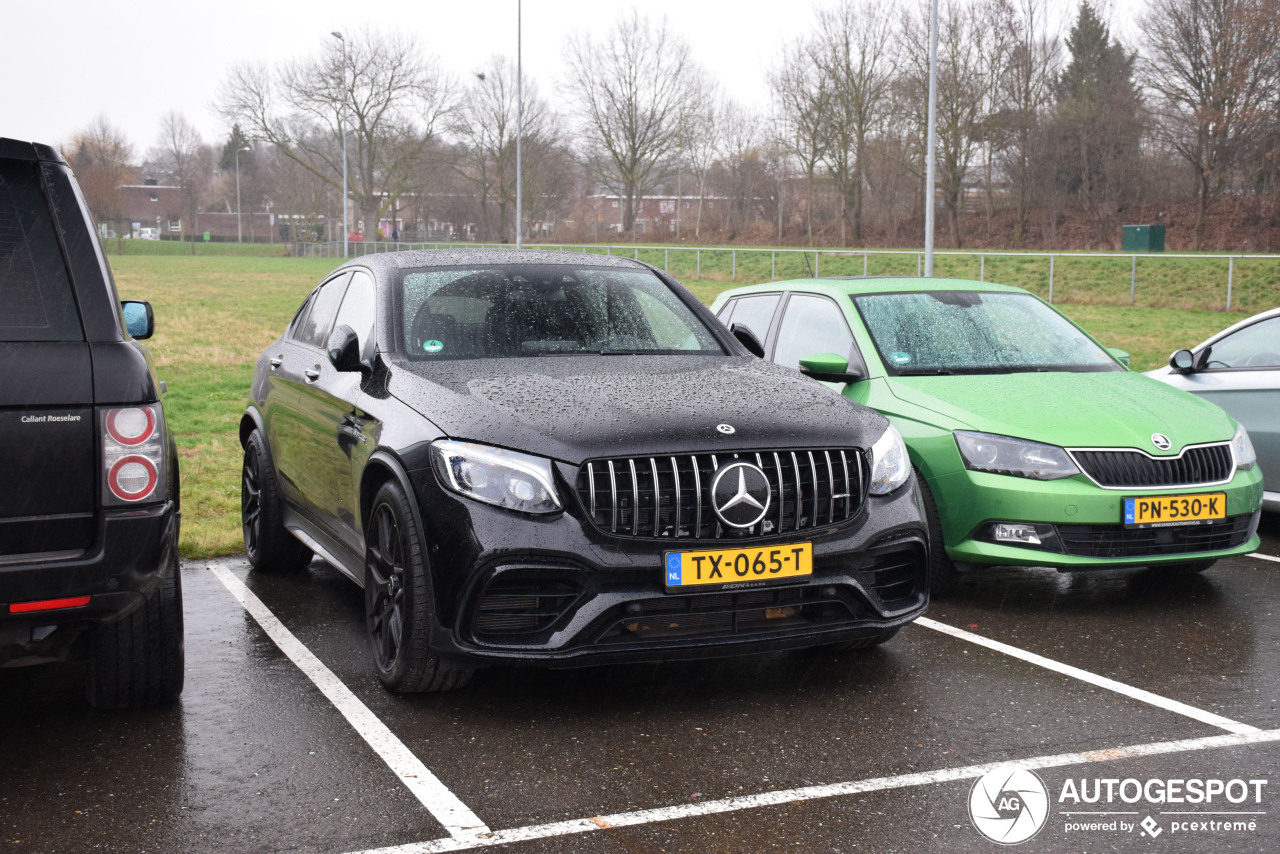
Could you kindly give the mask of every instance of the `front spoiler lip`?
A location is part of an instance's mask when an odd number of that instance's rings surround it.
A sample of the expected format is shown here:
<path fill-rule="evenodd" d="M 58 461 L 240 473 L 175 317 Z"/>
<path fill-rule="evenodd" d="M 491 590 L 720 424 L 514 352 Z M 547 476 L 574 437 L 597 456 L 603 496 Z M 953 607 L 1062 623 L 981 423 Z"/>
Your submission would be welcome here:
<path fill-rule="evenodd" d="M 1063 572 L 1117 568 L 1154 566 L 1213 560 L 1246 554 L 1257 550 L 1262 542 L 1256 533 L 1240 546 L 1224 550 L 1182 553 L 1169 555 L 1104 558 L 1083 557 L 1009 545 L 1001 545 L 974 540 L 966 540 L 960 546 L 947 549 L 949 556 L 958 561 L 981 564 L 985 566 L 1028 566 L 1053 568 Z"/>
<path fill-rule="evenodd" d="M 513 664 L 563 668 L 569 668 L 628 663 L 652 663 L 733 657 L 805 648 L 862 639 L 884 630 L 904 626 L 923 615 L 927 606 L 927 596 L 917 609 L 893 618 L 831 628 L 728 639 L 720 638 L 627 644 L 595 645 L 566 650 L 521 649 L 478 646 L 470 643 L 452 643 L 445 649 L 438 650 L 443 657 L 463 666 L 482 664 Z"/>

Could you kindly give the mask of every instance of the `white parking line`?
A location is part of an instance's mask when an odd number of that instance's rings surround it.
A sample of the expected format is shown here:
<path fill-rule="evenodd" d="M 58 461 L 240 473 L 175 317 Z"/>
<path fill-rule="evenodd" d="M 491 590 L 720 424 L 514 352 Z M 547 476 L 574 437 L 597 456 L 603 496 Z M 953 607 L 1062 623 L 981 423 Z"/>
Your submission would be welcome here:
<path fill-rule="evenodd" d="M 489 828 L 428 769 L 350 689 L 294 636 L 254 594 L 228 568 L 209 564 L 208 569 L 242 605 L 277 646 L 316 686 L 427 809 L 455 839 L 472 840 L 478 834 L 489 833 Z"/>
<path fill-rule="evenodd" d="M 985 647 L 1047 669 L 1196 720 L 1238 734 L 1259 732 L 1257 728 L 1099 675 L 927 618 L 916 619 L 915 624 Z"/>
<path fill-rule="evenodd" d="M 1280 563 L 1280 557 L 1271 556 L 1258 553 L 1251 553 L 1246 556 L 1258 559 Z"/>
<path fill-rule="evenodd" d="M 1280 741 L 1280 729 L 1135 745 L 1091 751 L 1044 756 L 818 786 L 812 786 L 738 797 L 502 830 L 471 839 L 447 838 L 359 852 L 352 854 L 428 854 L 502 845 L 517 842 L 627 827 L 840 796 L 973 779 L 999 767 L 1014 765 L 1030 769 L 1042 769 Z"/>

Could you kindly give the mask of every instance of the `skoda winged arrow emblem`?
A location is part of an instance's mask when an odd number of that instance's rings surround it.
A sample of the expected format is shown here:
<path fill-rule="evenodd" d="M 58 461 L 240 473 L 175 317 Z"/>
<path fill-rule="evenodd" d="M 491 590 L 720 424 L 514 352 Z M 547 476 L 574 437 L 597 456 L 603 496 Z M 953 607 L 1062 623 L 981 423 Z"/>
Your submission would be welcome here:
<path fill-rule="evenodd" d="M 750 463 L 739 461 L 726 465 L 717 472 L 711 484 L 712 506 L 717 517 L 727 526 L 738 529 L 751 528 L 763 519 L 771 502 L 771 489 L 767 478 L 761 469 Z"/>
<path fill-rule="evenodd" d="M 1153 445 L 1158 449 L 1164 451 L 1170 449 L 1172 444 L 1170 439 L 1163 434 L 1159 433 L 1153 433 L 1150 438 Z"/>

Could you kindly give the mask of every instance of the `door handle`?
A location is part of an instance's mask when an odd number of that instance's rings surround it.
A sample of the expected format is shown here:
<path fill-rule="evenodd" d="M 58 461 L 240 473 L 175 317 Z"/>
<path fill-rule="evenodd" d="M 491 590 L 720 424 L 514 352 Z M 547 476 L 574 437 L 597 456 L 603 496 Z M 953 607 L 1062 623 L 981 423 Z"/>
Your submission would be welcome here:
<path fill-rule="evenodd" d="M 283 362 L 283 354 L 277 355 L 271 358 L 269 362 L 271 369 L 274 370 L 278 368 Z"/>
<path fill-rule="evenodd" d="M 311 368 L 304 371 L 304 375 L 308 382 L 314 382 L 319 378 L 320 372 L 318 368 Z"/>

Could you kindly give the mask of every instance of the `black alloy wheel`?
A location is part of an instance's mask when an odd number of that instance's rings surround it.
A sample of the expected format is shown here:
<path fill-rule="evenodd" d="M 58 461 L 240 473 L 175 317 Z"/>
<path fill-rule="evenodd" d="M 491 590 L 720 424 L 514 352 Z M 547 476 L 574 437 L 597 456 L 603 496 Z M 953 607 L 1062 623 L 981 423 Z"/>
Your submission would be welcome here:
<path fill-rule="evenodd" d="M 403 642 L 404 614 L 404 580 L 405 572 L 401 536 L 395 515 L 388 504 L 382 503 L 375 509 L 370 531 L 365 592 L 367 621 L 375 662 L 381 672 L 389 672 L 394 668 Z"/>
<path fill-rule="evenodd" d="M 275 473 L 261 431 L 254 430 L 246 443 L 242 475 L 241 503 L 242 507 L 242 525 L 246 554 L 256 572 L 293 572 L 304 568 L 311 560 L 312 552 L 292 535 L 283 525 L 283 508 Z"/>
<path fill-rule="evenodd" d="M 472 670 L 445 670 L 429 648 L 430 593 L 423 543 L 407 499 L 397 483 L 389 482 L 382 486 L 375 497 L 366 530 L 365 613 L 371 650 L 379 678 L 387 689 L 401 693 L 450 690 L 465 685 L 470 679 Z"/>

